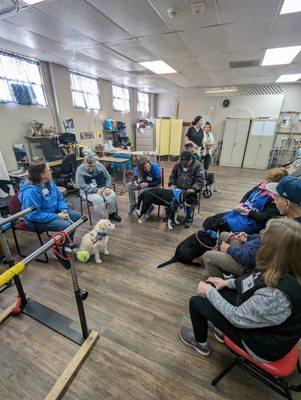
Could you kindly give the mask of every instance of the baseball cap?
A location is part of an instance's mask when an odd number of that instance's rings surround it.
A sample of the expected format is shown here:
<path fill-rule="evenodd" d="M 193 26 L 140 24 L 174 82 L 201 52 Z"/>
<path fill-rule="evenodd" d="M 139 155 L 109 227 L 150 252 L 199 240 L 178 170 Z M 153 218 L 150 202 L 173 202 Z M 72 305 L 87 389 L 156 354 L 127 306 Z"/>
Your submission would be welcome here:
<path fill-rule="evenodd" d="M 179 163 L 182 165 L 187 165 L 189 161 L 189 160 L 193 159 L 193 154 L 191 152 L 187 151 L 183 151 L 180 156 Z"/>
<path fill-rule="evenodd" d="M 278 195 L 285 198 L 294 203 L 298 205 L 301 205 L 301 179 L 296 177 L 290 176 L 285 176 L 278 182 L 269 183 L 266 185 L 266 189 L 270 192 Z"/>

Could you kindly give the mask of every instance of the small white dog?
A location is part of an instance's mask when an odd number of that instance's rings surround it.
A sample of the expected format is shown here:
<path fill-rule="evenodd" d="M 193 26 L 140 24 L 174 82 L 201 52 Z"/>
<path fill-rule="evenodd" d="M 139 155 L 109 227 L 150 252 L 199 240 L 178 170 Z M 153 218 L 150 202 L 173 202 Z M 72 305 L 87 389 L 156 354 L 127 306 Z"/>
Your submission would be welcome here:
<path fill-rule="evenodd" d="M 107 245 L 109 240 L 109 231 L 115 229 L 115 225 L 111 223 L 108 219 L 101 219 L 90 232 L 86 233 L 83 237 L 80 244 L 79 251 L 88 251 L 91 255 L 94 254 L 96 263 L 100 264 L 102 261 L 100 258 L 100 252 L 102 251 L 104 255 L 108 255 L 109 253 L 107 249 Z"/>

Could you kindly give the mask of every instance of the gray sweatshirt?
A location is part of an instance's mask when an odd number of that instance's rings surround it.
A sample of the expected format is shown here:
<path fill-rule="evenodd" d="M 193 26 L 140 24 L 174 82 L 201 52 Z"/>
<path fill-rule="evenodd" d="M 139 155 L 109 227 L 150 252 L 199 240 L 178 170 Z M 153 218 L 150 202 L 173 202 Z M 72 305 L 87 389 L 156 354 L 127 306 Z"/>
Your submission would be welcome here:
<path fill-rule="evenodd" d="M 111 181 L 111 177 L 104 165 L 97 161 L 93 173 L 88 172 L 85 168 L 84 163 L 80 165 L 77 169 L 76 174 L 76 183 L 79 188 L 84 191 L 88 194 L 96 193 L 99 188 L 114 188 Z"/>
<path fill-rule="evenodd" d="M 227 300 L 226 301 L 216 289 L 212 287 L 208 292 L 206 296 L 213 306 L 232 324 L 237 328 L 252 329 L 279 325 L 282 323 L 291 315 L 292 311 L 291 303 L 289 299 L 283 292 L 276 288 L 266 287 L 261 288 L 255 291 L 254 295 L 239 306 L 232 305 Z M 248 353 L 257 361 L 266 362 L 255 354 L 243 343 Z M 235 289 L 234 279 L 228 279 L 227 284 L 228 288 Z"/>

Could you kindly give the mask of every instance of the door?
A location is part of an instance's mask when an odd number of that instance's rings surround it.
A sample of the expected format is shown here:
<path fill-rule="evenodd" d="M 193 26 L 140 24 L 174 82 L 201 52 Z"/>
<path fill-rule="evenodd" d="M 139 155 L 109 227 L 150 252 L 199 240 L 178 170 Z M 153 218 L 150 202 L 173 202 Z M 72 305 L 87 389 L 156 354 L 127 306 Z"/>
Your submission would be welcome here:
<path fill-rule="evenodd" d="M 270 120 L 253 120 L 251 125 L 250 134 L 247 147 L 243 166 L 247 168 L 252 168 L 263 169 L 267 168 L 269 155 L 273 143 L 276 126 L 277 125 L 276 121 Z"/>
<path fill-rule="evenodd" d="M 227 119 L 224 134 L 223 141 L 223 145 L 220 162 L 220 165 L 229 166 L 241 167 L 245 149 L 249 128 L 250 123 L 250 119 Z"/>
<path fill-rule="evenodd" d="M 171 123 L 170 119 L 156 119 L 156 151 L 161 155 L 169 155 L 169 151 L 170 131 L 170 127 Z"/>
<path fill-rule="evenodd" d="M 170 145 L 169 154 L 173 156 L 177 156 L 180 154 L 181 150 L 182 136 L 182 132 L 183 120 L 181 119 L 172 119 L 171 121 L 170 134 Z"/>

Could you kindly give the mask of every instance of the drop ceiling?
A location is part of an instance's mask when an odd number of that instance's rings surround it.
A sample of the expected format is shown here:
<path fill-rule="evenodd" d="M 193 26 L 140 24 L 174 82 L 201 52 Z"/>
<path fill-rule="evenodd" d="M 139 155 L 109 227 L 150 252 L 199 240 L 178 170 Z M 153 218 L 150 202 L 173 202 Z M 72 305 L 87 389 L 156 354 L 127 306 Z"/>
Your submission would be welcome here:
<path fill-rule="evenodd" d="M 11 51 L 42 60 L 64 65 L 69 68 L 135 87 L 159 93 L 164 92 L 176 92 L 181 88 L 221 85 L 273 83 L 281 74 L 292 73 L 301 73 L 301 54 L 289 65 L 265 67 L 230 68 L 229 62 L 257 60 L 262 61 L 266 48 L 301 45 L 301 13 L 279 15 L 283 0 L 205 0 L 206 9 L 203 14 L 193 16 L 190 6 L 198 0 L 47 0 L 29 7 L 20 1 L 21 9 L 18 14 L 0 19 L 0 49 Z M 156 75 L 139 73 L 146 70 L 138 63 L 162 59 L 176 70 L 177 74 Z M 167 10 L 171 7 L 177 8 L 178 14 L 174 19 L 169 18 Z"/>

